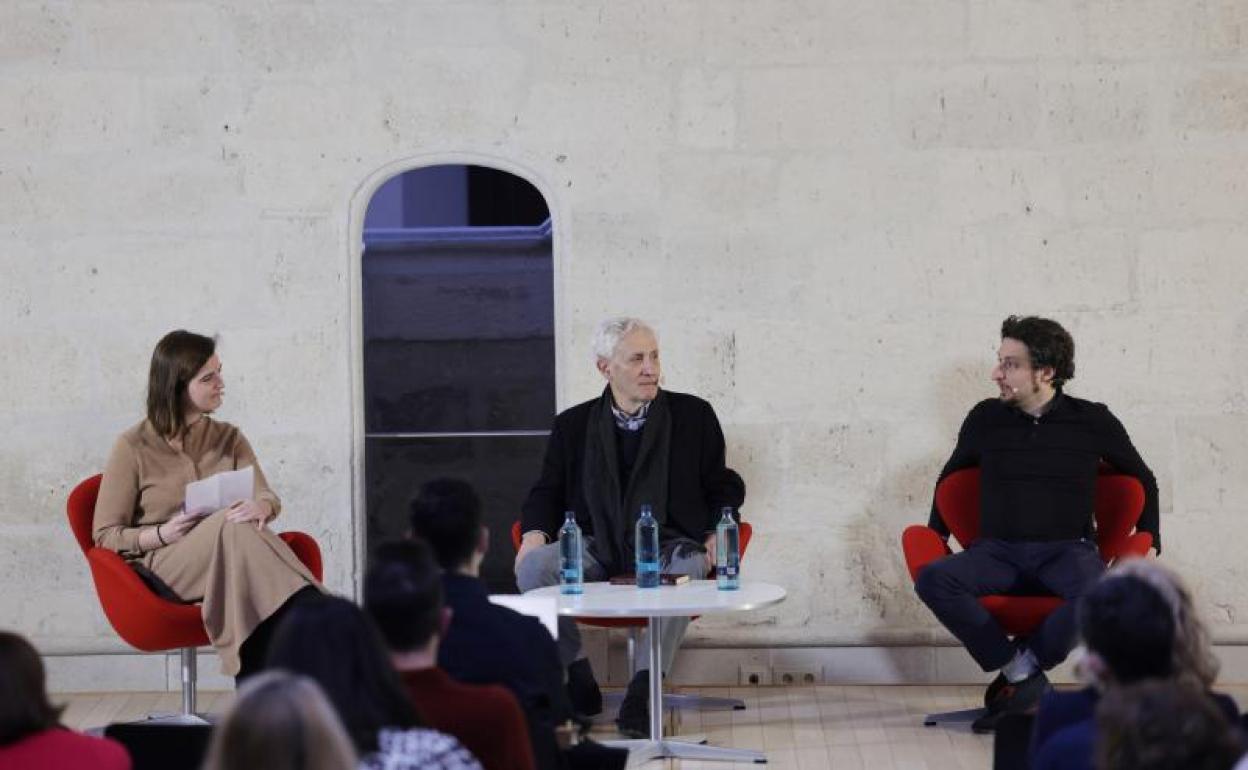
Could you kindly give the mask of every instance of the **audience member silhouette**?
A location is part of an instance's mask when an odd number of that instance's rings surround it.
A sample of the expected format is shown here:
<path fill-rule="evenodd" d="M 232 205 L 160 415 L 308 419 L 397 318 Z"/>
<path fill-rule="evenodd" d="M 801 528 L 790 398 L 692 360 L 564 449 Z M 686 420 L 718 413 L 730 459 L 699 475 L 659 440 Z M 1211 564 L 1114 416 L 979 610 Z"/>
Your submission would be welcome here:
<path fill-rule="evenodd" d="M 423 485 L 410 505 L 410 532 L 429 544 L 443 571 L 444 602 L 452 612 L 450 625 L 438 648 L 438 665 L 458 682 L 504 685 L 516 696 L 525 714 L 538 767 L 555 767 L 561 763 L 554 730 L 573 716 L 563 682 L 563 671 L 554 639 L 538 620 L 490 602 L 487 587 L 478 577 L 480 565 L 488 548 L 488 532 L 483 525 L 480 499 L 466 481 L 439 478 Z"/>
<path fill-rule="evenodd" d="M 433 730 L 422 728 L 379 634 L 363 610 L 344 598 L 326 595 L 298 603 L 289 612 L 276 631 L 269 651 L 268 666 L 307 676 L 317 683 L 328 698 L 361 757 L 360 770 L 385 770 L 481 768 L 479 763 L 455 738 Z"/>
<path fill-rule="evenodd" d="M 1195 611 L 1191 595 L 1177 575 L 1153 559 L 1135 559 L 1115 566 L 1081 601 L 1077 614 L 1085 652 L 1078 669 L 1090 686 L 1076 692 L 1051 692 L 1041 700 L 1032 739 L 1033 770 L 1092 768 L 1096 734 L 1094 713 L 1103 694 L 1117 688 L 1148 679 L 1164 679 L 1182 682 L 1203 693 L 1232 719 L 1236 714 L 1235 702 L 1226 696 L 1208 693 L 1217 672 L 1217 662 L 1211 652 L 1207 630 Z"/>
<path fill-rule="evenodd" d="M 63 727 L 60 723 L 61 710 L 50 703 L 45 687 L 45 672 L 38 652 L 22 636 L 0 630 L 0 770 L 21 770 L 27 768 L 38 768 L 42 770 L 76 770 L 85 767 L 101 770 L 128 770 L 132 767 L 130 757 L 124 748 L 114 741 L 83 735 Z"/>
<path fill-rule="evenodd" d="M 456 737 L 479 759 L 486 770 L 533 770 L 534 760 L 525 717 L 514 695 L 502 685 L 475 685 L 458 683 L 437 666 L 439 642 L 449 624 L 451 612 L 443 606 L 442 574 L 426 542 L 411 540 L 382 545 L 377 551 L 364 583 L 364 606 L 384 637 L 392 659 L 421 720 L 427 725 Z"/>
<path fill-rule="evenodd" d="M 280 670 L 271 670 L 255 675 L 242 685 L 233 704 L 214 731 L 203 770 L 354 770 L 357 762 L 355 750 L 332 707 L 317 684 L 309 678 Z"/>
<path fill-rule="evenodd" d="M 526 715 L 537 766 L 542 768 L 573 767 L 623 767 L 628 752 L 586 740 L 563 752 L 556 739 L 556 729 L 573 717 L 564 684 L 562 667 L 555 641 L 540 621 L 491 602 L 484 582 L 479 579 L 479 569 L 488 547 L 488 530 L 483 526 L 481 502 L 467 481 L 439 478 L 422 485 L 410 506 L 411 534 L 429 544 L 443 571 L 444 602 L 451 611 L 451 623 L 439 645 L 438 666 L 459 682 L 503 685 L 515 695 Z"/>
<path fill-rule="evenodd" d="M 1099 770 L 1231 770 L 1243 756 L 1245 748 L 1240 735 L 1225 712 L 1205 691 L 1189 682 L 1173 680 L 1148 680 L 1108 691 L 1096 709 L 1097 741 L 1095 767 Z"/>

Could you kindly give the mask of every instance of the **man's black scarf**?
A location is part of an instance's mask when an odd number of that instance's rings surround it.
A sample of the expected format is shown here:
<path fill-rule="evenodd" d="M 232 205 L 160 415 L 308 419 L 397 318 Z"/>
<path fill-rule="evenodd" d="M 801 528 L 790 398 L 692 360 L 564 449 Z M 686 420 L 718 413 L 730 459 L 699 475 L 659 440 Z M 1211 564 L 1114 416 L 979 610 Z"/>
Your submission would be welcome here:
<path fill-rule="evenodd" d="M 635 557 L 634 528 L 641 504 L 651 504 L 654 516 L 662 531 L 667 518 L 668 479 L 671 449 L 671 414 L 666 394 L 660 390 L 650 407 L 642 433 L 638 454 L 625 489 L 621 491 L 611 391 L 608 386 L 601 397 L 590 409 L 587 426 L 585 463 L 583 475 L 584 495 L 593 532 L 590 548 L 592 554 L 606 569 L 608 576 L 632 570 Z"/>

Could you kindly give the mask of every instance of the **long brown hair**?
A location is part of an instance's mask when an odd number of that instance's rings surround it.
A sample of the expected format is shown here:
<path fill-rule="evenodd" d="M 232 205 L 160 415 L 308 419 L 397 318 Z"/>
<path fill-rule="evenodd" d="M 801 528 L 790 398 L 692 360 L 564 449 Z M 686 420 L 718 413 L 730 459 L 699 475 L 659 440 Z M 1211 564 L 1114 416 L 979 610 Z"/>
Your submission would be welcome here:
<path fill-rule="evenodd" d="M 160 436 L 169 437 L 180 433 L 184 427 L 188 385 L 197 372 L 205 365 L 215 352 L 215 339 L 183 330 L 175 330 L 165 335 L 157 344 L 152 354 L 147 395 L 147 418 Z"/>
<path fill-rule="evenodd" d="M 54 706 L 49 702 L 45 687 L 45 672 L 38 653 L 26 639 L 12 632 L 0 631 L 0 692 L 5 693 L 0 699 L 0 746 L 8 745 L 28 736 L 58 725 L 62 709 Z"/>
<path fill-rule="evenodd" d="M 335 596 L 318 596 L 293 606 L 275 633 L 268 652 L 267 665 L 310 677 L 318 684 L 334 708 L 360 754 L 370 754 L 379 750 L 379 733 L 384 728 L 403 730 L 422 725 L 404 686 L 390 659 L 384 640 L 365 611 L 346 598 Z"/>

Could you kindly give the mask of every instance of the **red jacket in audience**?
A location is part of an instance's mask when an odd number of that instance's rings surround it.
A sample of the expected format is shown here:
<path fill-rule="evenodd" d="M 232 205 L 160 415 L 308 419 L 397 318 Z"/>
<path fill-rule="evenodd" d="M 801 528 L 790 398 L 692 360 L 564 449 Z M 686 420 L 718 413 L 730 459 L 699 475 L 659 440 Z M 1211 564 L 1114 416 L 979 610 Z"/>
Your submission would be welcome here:
<path fill-rule="evenodd" d="M 129 755 L 121 745 L 111 740 L 84 735 L 65 728 L 51 728 L 33 734 L 0 748 L 0 770 L 80 770 L 85 767 L 94 770 L 130 770 L 132 764 Z"/>
<path fill-rule="evenodd" d="M 535 764 L 524 715 L 514 695 L 502 685 L 472 685 L 459 683 L 438 667 L 420 670 L 400 672 L 419 717 L 425 726 L 453 735 L 479 760 L 485 770 L 534 770 Z"/>

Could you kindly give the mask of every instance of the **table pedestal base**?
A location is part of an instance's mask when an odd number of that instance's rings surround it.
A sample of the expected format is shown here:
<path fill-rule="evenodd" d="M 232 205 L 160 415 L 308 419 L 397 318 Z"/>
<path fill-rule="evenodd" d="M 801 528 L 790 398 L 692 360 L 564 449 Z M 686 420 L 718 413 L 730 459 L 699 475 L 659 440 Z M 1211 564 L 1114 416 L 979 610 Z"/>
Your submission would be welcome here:
<path fill-rule="evenodd" d="M 756 610 L 782 601 L 786 594 L 783 588 L 767 583 L 742 582 L 737 591 L 719 591 L 715 580 L 691 580 L 687 586 L 644 589 L 601 582 L 586 583 L 582 595 L 563 595 L 559 586 L 554 585 L 531 589 L 531 595 L 556 598 L 559 616 L 598 618 L 645 618 L 649 632 L 648 701 L 648 718 L 645 725 L 628 722 L 626 726 L 630 735 L 637 735 L 642 727 L 648 739 L 604 742 L 613 746 L 626 747 L 630 752 L 629 764 L 635 766 L 657 759 L 766 763 L 768 758 L 762 751 L 704 745 L 705 740 L 690 741 L 681 737 L 665 737 L 663 721 L 665 705 L 690 707 L 694 705 L 739 709 L 746 703 L 732 698 L 707 699 L 694 695 L 664 698 L 662 677 L 663 645 L 659 625 L 667 617 L 690 617 L 716 612 Z"/>
<path fill-rule="evenodd" d="M 766 763 L 766 755 L 759 751 L 721 747 L 705 746 L 705 738 L 696 739 L 694 743 L 688 738 L 667 738 L 663 736 L 662 721 L 664 702 L 662 687 L 662 656 L 659 617 L 649 617 L 648 624 L 650 653 L 649 686 L 649 713 L 650 739 L 615 741 L 607 742 L 611 745 L 630 748 L 629 765 L 641 764 L 654 759 L 668 758 Z"/>

